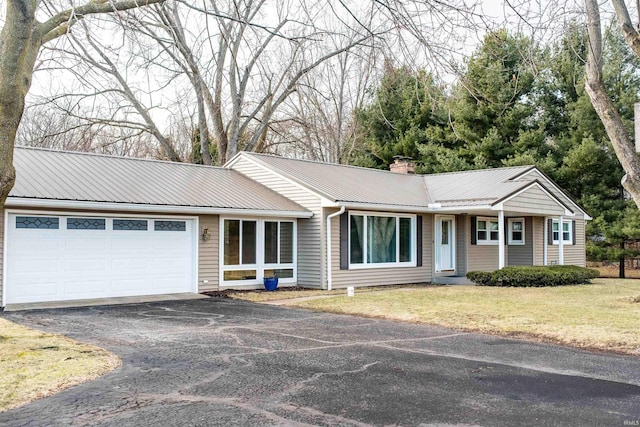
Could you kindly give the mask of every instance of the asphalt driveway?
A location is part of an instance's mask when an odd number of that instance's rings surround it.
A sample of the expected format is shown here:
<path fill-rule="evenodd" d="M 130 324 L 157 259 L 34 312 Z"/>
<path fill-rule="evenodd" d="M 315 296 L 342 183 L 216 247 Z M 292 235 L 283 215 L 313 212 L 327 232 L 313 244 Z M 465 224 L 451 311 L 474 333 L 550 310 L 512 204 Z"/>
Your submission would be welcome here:
<path fill-rule="evenodd" d="M 495 425 L 640 425 L 640 358 L 603 354 L 455 331 L 442 328 L 326 314 L 213 298 L 200 300 L 86 308 L 3 313 L 2 317 L 34 328 L 62 334 L 109 349 L 122 357 L 124 366 L 103 377 L 17 409 L 0 413 L 0 426 L 45 425 L 178 426 L 241 425 Z"/>

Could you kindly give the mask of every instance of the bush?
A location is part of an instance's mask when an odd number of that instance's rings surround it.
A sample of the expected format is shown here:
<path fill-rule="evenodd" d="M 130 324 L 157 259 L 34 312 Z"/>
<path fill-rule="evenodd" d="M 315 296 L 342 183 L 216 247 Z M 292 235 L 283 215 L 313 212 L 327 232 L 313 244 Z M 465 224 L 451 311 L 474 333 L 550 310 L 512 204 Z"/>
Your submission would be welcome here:
<path fill-rule="evenodd" d="M 492 272 L 471 272 L 467 273 L 467 278 L 477 284 L 483 286 L 533 287 L 559 286 L 590 283 L 592 279 L 597 278 L 600 273 L 596 270 L 577 266 L 567 265 L 556 265 L 552 266 L 526 266 L 508 267 Z"/>

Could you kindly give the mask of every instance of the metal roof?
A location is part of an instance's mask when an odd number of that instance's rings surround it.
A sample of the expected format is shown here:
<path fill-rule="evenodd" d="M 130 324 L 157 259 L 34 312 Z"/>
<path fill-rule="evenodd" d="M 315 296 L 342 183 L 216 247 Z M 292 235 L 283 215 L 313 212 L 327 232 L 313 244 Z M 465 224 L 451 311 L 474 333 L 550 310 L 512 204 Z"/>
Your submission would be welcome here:
<path fill-rule="evenodd" d="M 532 166 L 519 166 L 502 168 L 475 170 L 458 172 L 424 175 L 425 182 L 434 203 L 439 203 L 443 206 L 490 204 L 518 190 L 530 182 L 523 180 L 511 180 L 515 177 L 532 168 Z"/>
<path fill-rule="evenodd" d="M 244 156 L 275 171 L 333 202 L 346 205 L 368 205 L 372 209 L 382 206 L 401 209 L 427 211 L 436 210 L 440 207 L 461 208 L 491 206 L 520 190 L 530 185 L 534 178 L 525 177 L 525 172 L 536 169 L 534 166 L 520 166 L 423 175 L 403 174 L 374 169 L 287 158 L 271 155 L 242 152 L 237 156 Z M 562 202 L 566 198 L 553 189 L 549 188 L 551 194 Z M 228 163 L 233 167 L 234 158 Z M 544 177 L 543 181 L 551 181 Z"/>
<path fill-rule="evenodd" d="M 385 205 L 395 205 L 401 207 L 427 207 L 430 202 L 425 187 L 423 176 L 400 174 L 382 170 L 286 158 L 277 156 L 243 152 L 241 155 L 245 155 L 285 175 L 301 185 L 333 202 L 342 202 Z"/>
<path fill-rule="evenodd" d="M 8 197 L 91 202 L 105 202 L 129 204 L 250 210 L 270 212 L 300 212 L 302 216 L 309 216 L 303 207 L 233 170 L 225 168 L 170 162 L 21 147 L 16 147 L 14 153 L 14 165 L 16 169 L 16 182 Z"/>

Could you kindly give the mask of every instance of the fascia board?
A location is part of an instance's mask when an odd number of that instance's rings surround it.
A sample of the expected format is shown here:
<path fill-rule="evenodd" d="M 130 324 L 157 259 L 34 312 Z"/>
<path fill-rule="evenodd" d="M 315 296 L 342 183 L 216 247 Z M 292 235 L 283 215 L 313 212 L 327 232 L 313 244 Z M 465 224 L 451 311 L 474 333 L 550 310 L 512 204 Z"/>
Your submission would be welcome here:
<path fill-rule="evenodd" d="M 104 202 L 48 199 L 24 198 L 8 197 L 5 204 L 6 208 L 15 207 L 68 209 L 133 212 L 149 212 L 183 214 L 216 214 L 269 217 L 292 218 L 309 218 L 313 216 L 313 213 L 308 211 L 290 211 L 247 209 L 216 207 L 181 206 L 167 205 L 156 205 Z"/>

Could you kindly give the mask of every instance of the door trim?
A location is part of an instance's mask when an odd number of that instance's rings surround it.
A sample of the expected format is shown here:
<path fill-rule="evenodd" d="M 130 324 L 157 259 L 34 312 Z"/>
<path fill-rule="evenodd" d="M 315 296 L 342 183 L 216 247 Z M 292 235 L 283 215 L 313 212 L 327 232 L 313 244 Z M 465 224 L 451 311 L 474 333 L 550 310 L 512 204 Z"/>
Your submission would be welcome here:
<path fill-rule="evenodd" d="M 456 270 L 456 221 L 454 215 L 435 215 L 434 228 L 434 239 L 433 241 L 434 245 L 433 249 L 434 257 L 434 269 L 435 273 L 448 273 L 455 274 Z M 451 221 L 450 241 L 451 247 L 451 260 L 452 268 L 443 270 L 439 267 L 440 249 L 440 245 L 441 235 L 439 231 L 441 227 L 439 226 L 443 220 Z"/>

